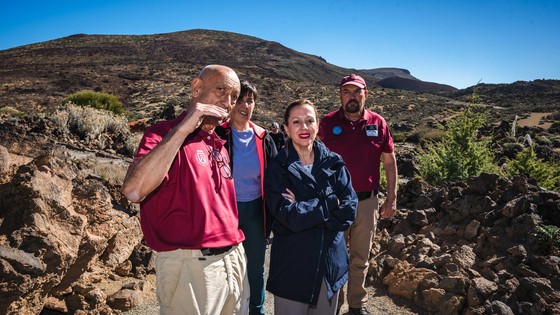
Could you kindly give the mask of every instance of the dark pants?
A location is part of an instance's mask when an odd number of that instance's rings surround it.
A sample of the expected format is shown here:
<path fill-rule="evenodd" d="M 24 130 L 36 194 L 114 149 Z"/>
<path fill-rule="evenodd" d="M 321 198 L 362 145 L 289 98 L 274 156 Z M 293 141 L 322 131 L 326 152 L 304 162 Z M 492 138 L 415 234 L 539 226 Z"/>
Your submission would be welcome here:
<path fill-rule="evenodd" d="M 265 314 L 263 306 L 265 294 L 264 285 L 264 267 L 266 244 L 264 228 L 264 223 L 263 202 L 261 197 L 257 199 L 249 202 L 237 202 L 239 213 L 239 225 L 245 236 L 245 240 L 243 244 L 247 258 L 247 270 L 250 288 L 250 315 L 260 315 Z"/>

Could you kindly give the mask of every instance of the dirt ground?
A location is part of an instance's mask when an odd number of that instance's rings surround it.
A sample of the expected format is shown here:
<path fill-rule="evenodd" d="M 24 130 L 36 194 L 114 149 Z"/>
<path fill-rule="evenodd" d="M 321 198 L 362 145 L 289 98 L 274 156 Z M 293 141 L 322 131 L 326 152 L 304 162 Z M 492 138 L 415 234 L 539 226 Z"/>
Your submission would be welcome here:
<path fill-rule="evenodd" d="M 386 285 L 380 282 L 367 287 L 369 298 L 367 307 L 372 314 L 377 315 L 413 315 L 417 314 L 422 315 L 422 310 L 409 300 L 397 296 L 389 295 Z M 147 283 L 144 287 L 147 294 L 145 302 L 138 307 L 122 314 L 130 315 L 148 315 L 159 314 L 159 307 L 155 295 L 155 275 L 150 275 L 147 279 Z M 265 315 L 274 315 L 273 297 L 270 293 L 266 292 L 265 299 Z M 268 267 L 270 249 L 267 248 L 265 262 L 265 279 L 268 274 Z M 341 308 L 341 314 L 347 314 L 349 306 L 345 303 Z"/>
<path fill-rule="evenodd" d="M 527 118 L 519 119 L 517 123 L 520 127 L 529 126 L 533 126 L 540 127 L 544 129 L 547 129 L 551 127 L 552 123 L 550 122 L 541 122 L 542 118 L 546 117 L 552 114 L 553 113 L 531 113 Z"/>

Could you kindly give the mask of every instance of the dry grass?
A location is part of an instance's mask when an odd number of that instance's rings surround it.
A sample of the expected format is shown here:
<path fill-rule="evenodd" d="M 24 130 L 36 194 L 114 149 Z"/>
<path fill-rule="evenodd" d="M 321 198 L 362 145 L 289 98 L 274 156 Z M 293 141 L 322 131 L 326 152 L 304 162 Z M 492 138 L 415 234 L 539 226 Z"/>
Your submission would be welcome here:
<path fill-rule="evenodd" d="M 437 128 L 431 127 L 425 124 L 421 124 L 416 127 L 410 134 L 409 138 L 415 139 L 415 142 L 434 141 L 440 141 L 445 133 L 443 130 Z"/>
<path fill-rule="evenodd" d="M 107 111 L 99 110 L 89 107 L 82 107 L 68 103 L 59 109 L 51 116 L 51 120 L 63 130 L 75 133 L 83 139 L 88 140 L 97 139 L 103 132 L 116 133 L 125 133 L 128 131 L 128 127 L 126 118 L 122 116 L 116 116 Z"/>
<path fill-rule="evenodd" d="M 143 135 L 143 133 L 137 132 L 133 132 L 135 133 L 130 133 L 128 138 L 127 139 L 126 143 L 126 147 L 131 156 L 135 156 L 138 146 Z"/>
<path fill-rule="evenodd" d="M 1 108 L 0 109 L 0 115 L 11 116 L 16 116 L 23 115 L 23 112 L 20 111 L 10 106 L 6 106 Z"/>
<path fill-rule="evenodd" d="M 97 158 L 93 159 L 84 161 L 84 164 L 87 165 L 87 169 L 83 170 L 88 174 L 85 175 L 92 175 L 100 177 L 107 181 L 109 183 L 115 185 L 122 184 L 126 174 L 128 167 L 128 165 L 119 161 L 104 161 Z"/>

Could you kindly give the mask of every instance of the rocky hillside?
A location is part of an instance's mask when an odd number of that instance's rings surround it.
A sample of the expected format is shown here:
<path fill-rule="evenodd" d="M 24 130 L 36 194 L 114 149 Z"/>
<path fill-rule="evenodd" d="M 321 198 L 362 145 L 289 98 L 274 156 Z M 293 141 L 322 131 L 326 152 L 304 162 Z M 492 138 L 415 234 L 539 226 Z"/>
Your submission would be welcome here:
<path fill-rule="evenodd" d="M 129 36 L 119 35 L 75 35 L 50 41 L 0 51 L 0 108 L 9 107 L 26 112 L 51 112 L 69 95 L 81 90 L 94 90 L 116 95 L 136 118 L 150 118 L 158 113 L 170 102 L 185 104 L 188 100 L 190 81 L 205 64 L 222 63 L 233 67 L 241 77 L 255 83 L 261 95 L 255 114 L 255 121 L 267 126 L 270 121 L 280 119 L 283 108 L 292 100 L 303 97 L 312 99 L 318 106 L 321 114 L 338 107 L 337 84 L 343 75 L 353 72 L 363 75 L 371 88 L 368 106 L 382 112 L 390 122 L 407 122 L 416 125 L 424 118 L 433 116 L 449 110 L 458 110 L 467 104 L 474 88 L 459 91 L 446 85 L 418 80 L 405 69 L 387 68 L 365 70 L 345 69 L 329 63 L 322 58 L 293 50 L 278 43 L 236 33 L 202 30 L 192 30 L 180 32 L 154 35 Z M 476 89 L 492 107 L 492 116 L 498 121 L 531 112 L 536 102 L 542 112 L 558 111 L 560 81 L 547 81 L 546 87 L 539 82 L 522 82 L 529 89 L 522 89 L 515 85 L 508 87 L 515 92 L 496 96 L 491 85 Z"/>
<path fill-rule="evenodd" d="M 149 297 L 153 299 L 154 253 L 144 245 L 139 225 L 138 205 L 127 202 L 119 191 L 130 158 L 95 148 L 100 141 L 90 143 L 67 131 L 61 130 L 48 118 L 27 118 L 3 117 L 0 121 L 0 269 L 0 314 L 117 314 L 143 304 Z M 389 220 L 381 220 L 371 258 L 369 282 L 386 284 L 390 295 L 401 297 L 417 305 L 419 314 L 558 314 L 560 310 L 560 258 L 558 248 L 536 234 L 536 227 L 542 225 L 560 225 L 560 193 L 539 188 L 533 180 L 522 177 L 507 179 L 483 173 L 465 183 L 449 183 L 439 186 L 432 186 L 418 179 L 404 181 L 399 189 L 398 216 Z M 415 162 L 399 150 L 399 169 L 404 179 L 409 177 Z M 118 148 L 121 134 L 107 136 Z"/>
<path fill-rule="evenodd" d="M 412 300 L 430 314 L 559 314 L 560 310 L 560 248 L 551 251 L 535 232 L 535 228 L 540 224 L 560 226 L 560 193 L 540 189 L 533 181 L 518 177 L 509 180 L 488 174 L 483 174 L 464 183 L 451 183 L 434 188 L 421 180 L 410 181 L 400 188 L 399 214 L 396 219 L 383 221 L 377 236 L 377 245 L 369 274 L 374 278 L 381 278 L 389 288 L 389 292 Z"/>
<path fill-rule="evenodd" d="M 62 100 L 71 93 L 86 89 L 106 92 L 118 96 L 135 118 L 155 119 L 170 106 L 177 110 L 188 101 L 190 79 L 207 63 L 223 63 L 234 67 L 242 77 L 254 81 L 262 94 L 255 112 L 255 120 L 263 124 L 279 119 L 285 105 L 294 98 L 307 97 L 315 101 L 321 114 L 338 106 L 337 84 L 341 76 L 351 71 L 329 64 L 319 57 L 301 53 L 276 43 L 238 34 L 200 30 L 145 36 L 112 36 L 78 35 L 0 52 L 0 314 L 117 314 L 142 304 L 147 296 L 153 297 L 153 252 L 144 245 L 139 227 L 138 206 L 127 201 L 119 191 L 135 144 L 127 123 L 91 134 L 80 133 L 68 124 L 68 110 L 60 107 Z M 385 68 L 360 71 L 372 86 L 368 106 L 384 114 L 399 139 L 397 155 L 402 184 L 399 188 L 399 215 L 390 220 L 381 220 L 371 258 L 370 283 L 385 283 L 391 296 L 399 296 L 418 306 L 420 314 L 560 314 L 560 261 L 558 249 L 539 238 L 535 228 L 541 225 L 560 225 L 560 193 L 538 187 L 533 180 L 523 177 L 506 179 L 487 174 L 472 178 L 466 183 L 447 183 L 434 187 L 416 178 L 415 147 L 421 127 L 440 124 L 467 105 L 474 92 L 485 110 L 490 123 L 481 133 L 497 137 L 495 143 L 502 157 L 513 157 L 524 145 L 510 134 L 513 117 L 519 115 L 518 136 L 532 136 L 538 155 L 548 160 L 558 158 L 560 145 L 560 81 L 542 80 L 504 85 L 478 85 L 462 91 L 436 84 L 437 92 L 421 92 L 381 86 L 392 80 L 422 87 L 432 83 L 419 81 L 405 69 Z M 538 126 L 541 120 L 521 127 L 521 121 L 535 111 L 553 126 L 547 129 Z M 88 112 L 84 116 L 100 119 L 102 115 Z"/>
<path fill-rule="evenodd" d="M 536 112 L 545 112 L 550 111 L 558 113 L 560 106 L 560 80 L 545 80 L 543 79 L 530 82 L 518 81 L 511 84 L 480 84 L 476 86 L 454 92 L 449 95 L 463 99 L 469 96 L 474 92 L 478 93 L 481 97 L 481 101 L 486 104 L 502 108 L 513 108 L 520 112 L 524 112 L 529 108 Z M 554 120 L 558 121 L 560 116 L 555 116 Z"/>

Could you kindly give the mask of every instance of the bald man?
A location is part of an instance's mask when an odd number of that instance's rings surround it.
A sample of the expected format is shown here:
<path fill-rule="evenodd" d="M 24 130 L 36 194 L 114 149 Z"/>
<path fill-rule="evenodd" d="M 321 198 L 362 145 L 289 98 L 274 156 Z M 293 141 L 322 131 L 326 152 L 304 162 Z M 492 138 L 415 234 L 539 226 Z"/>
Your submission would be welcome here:
<path fill-rule="evenodd" d="M 213 129 L 225 119 L 237 100 L 240 90 L 240 83 L 237 75 L 231 68 L 220 65 L 208 65 L 191 82 L 191 102 L 186 110 L 174 119 L 157 123 L 147 129 L 140 143 L 137 154 L 130 166 L 123 185 L 123 193 L 130 201 L 141 203 L 141 225 L 145 240 L 157 254 L 156 266 L 157 294 L 161 314 L 246 314 L 248 309 L 249 293 L 245 254 L 241 243 L 245 238 L 238 225 L 238 213 L 228 156 L 222 141 L 215 133 Z"/>

